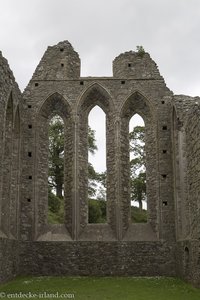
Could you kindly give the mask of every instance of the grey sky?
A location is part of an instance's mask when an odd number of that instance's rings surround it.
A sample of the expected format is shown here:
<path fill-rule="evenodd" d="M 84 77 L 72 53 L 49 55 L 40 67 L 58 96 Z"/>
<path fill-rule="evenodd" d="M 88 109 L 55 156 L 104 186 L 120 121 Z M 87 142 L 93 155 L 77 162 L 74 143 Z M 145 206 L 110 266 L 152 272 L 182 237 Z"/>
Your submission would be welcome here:
<path fill-rule="evenodd" d="M 135 49 L 137 45 L 143 45 L 157 63 L 161 73 L 165 77 L 167 85 L 176 93 L 184 93 L 192 95 L 200 94 L 200 74 L 199 70 L 200 62 L 200 0 L 94 0 L 0 0 L 0 48 L 9 62 L 21 89 L 27 84 L 35 68 L 48 45 L 53 45 L 60 41 L 68 39 L 79 54 L 82 61 L 82 76 L 93 75 L 111 75 L 111 64 L 113 59 L 122 52 Z"/>
<path fill-rule="evenodd" d="M 24 89 L 31 77 L 33 72 L 42 56 L 48 45 L 53 45 L 63 40 L 69 40 L 79 54 L 82 62 L 82 76 L 111 76 L 112 60 L 123 51 L 135 50 L 137 45 L 143 45 L 144 48 L 158 64 L 160 72 L 164 77 L 169 88 L 177 94 L 188 94 L 193 96 L 200 95 L 200 0 L 194 0 L 67 0 L 0 0 L 0 49 L 8 60 L 21 89 Z"/>

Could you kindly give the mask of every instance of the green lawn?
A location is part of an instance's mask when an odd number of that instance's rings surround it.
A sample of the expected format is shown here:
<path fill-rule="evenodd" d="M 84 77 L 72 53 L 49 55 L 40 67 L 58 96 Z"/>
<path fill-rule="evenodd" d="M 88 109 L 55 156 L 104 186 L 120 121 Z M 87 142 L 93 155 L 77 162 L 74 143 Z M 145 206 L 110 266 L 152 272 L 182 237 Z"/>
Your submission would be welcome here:
<path fill-rule="evenodd" d="M 87 299 L 94 300 L 104 300 L 108 299 L 121 300 L 200 300 L 200 289 L 198 290 L 178 279 L 156 277 L 154 278 L 116 277 L 41 277 L 20 277 L 16 279 L 0 286 L 0 299 L 70 299 L 83 300 Z"/>

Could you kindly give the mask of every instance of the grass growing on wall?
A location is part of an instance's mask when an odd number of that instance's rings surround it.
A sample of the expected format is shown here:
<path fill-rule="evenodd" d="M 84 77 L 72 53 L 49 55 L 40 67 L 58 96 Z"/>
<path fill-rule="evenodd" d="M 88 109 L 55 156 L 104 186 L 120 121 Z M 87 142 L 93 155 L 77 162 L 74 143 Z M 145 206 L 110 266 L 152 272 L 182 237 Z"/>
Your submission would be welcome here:
<path fill-rule="evenodd" d="M 69 299 L 84 300 L 88 299 L 93 300 L 104 300 L 108 299 L 113 300 L 200 300 L 200 290 L 196 289 L 189 285 L 178 279 L 157 277 L 153 278 L 113 277 L 27 277 L 25 278 L 18 278 L 6 284 L 0 286 L 0 299 Z M 13 297 L 15 293 L 17 297 Z"/>

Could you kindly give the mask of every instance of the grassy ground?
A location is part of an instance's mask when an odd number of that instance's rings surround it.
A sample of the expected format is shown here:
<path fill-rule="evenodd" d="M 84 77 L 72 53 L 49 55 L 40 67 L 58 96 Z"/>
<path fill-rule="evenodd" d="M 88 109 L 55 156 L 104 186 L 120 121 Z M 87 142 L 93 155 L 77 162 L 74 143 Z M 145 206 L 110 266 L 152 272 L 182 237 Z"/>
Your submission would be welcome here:
<path fill-rule="evenodd" d="M 88 299 L 93 300 L 105 300 L 109 299 L 122 300 L 200 300 L 200 290 L 196 289 L 180 280 L 172 278 L 134 278 L 128 277 L 124 278 L 116 277 L 105 277 L 101 278 L 91 277 L 31 277 L 22 278 L 22 277 L 0 286 L 0 299 L 69 299 L 84 300 Z"/>

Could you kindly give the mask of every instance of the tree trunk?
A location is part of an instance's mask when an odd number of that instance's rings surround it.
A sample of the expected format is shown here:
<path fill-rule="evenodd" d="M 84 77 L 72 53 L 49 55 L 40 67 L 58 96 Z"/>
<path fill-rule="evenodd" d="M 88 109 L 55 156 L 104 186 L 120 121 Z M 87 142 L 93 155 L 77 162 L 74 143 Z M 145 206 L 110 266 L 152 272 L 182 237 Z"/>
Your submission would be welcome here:
<path fill-rule="evenodd" d="M 60 198 L 64 197 L 63 196 L 62 193 L 63 185 L 63 181 L 62 170 L 58 167 L 60 166 L 56 166 L 55 174 L 55 178 L 56 192 L 56 196 Z"/>
<path fill-rule="evenodd" d="M 139 207 L 139 208 L 141 212 L 143 208 L 143 204 L 141 199 L 138 199 Z"/>
<path fill-rule="evenodd" d="M 56 186 L 56 196 L 60 198 L 62 198 L 63 197 L 62 192 L 62 183 L 60 184 L 59 182 Z"/>

